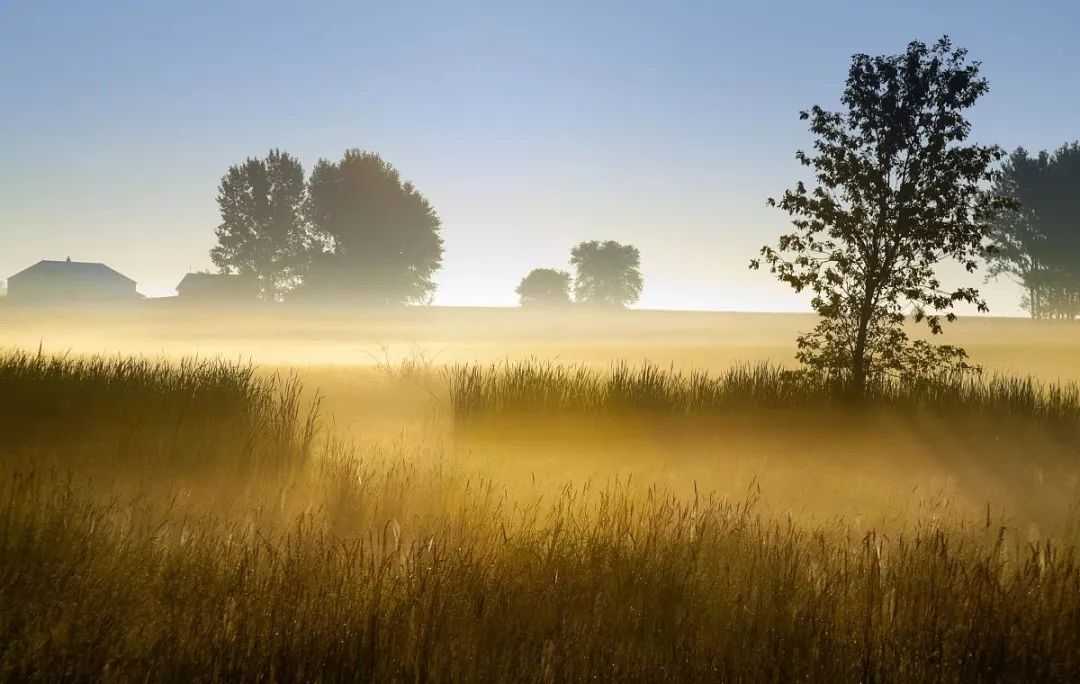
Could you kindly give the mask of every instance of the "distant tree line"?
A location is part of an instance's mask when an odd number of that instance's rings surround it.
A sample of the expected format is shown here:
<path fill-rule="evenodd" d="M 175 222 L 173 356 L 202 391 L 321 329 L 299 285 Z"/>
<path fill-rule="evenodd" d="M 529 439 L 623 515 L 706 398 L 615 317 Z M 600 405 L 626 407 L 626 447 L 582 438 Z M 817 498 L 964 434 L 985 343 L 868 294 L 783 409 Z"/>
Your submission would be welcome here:
<path fill-rule="evenodd" d="M 643 287 L 643 279 L 640 269 L 640 253 L 636 247 L 609 241 L 584 241 L 571 250 L 570 262 L 575 270 L 574 276 L 565 271 L 549 268 L 534 269 L 524 277 L 516 290 L 522 306 L 531 308 L 568 306 L 573 303 L 610 308 L 621 308 L 638 301 Z"/>
<path fill-rule="evenodd" d="M 300 160 L 284 151 L 272 150 L 265 158 L 251 158 L 230 167 L 219 182 L 217 198 L 221 220 L 215 231 L 217 241 L 209 254 L 220 273 L 251 278 L 263 300 L 342 301 L 365 304 L 430 303 L 436 288 L 433 276 L 442 264 L 441 220 L 431 203 L 389 163 L 376 154 L 350 148 L 339 161 L 320 160 L 307 178 Z M 528 274 L 516 289 L 523 306 L 556 306 L 575 302 L 608 307 L 620 307 L 637 302 L 643 285 L 638 248 L 613 241 L 580 242 L 570 253 L 575 276 L 557 269 L 537 269 Z"/>
<path fill-rule="evenodd" d="M 435 290 L 433 275 L 441 265 L 443 250 L 440 218 L 430 202 L 409 181 L 403 181 L 395 168 L 375 153 L 350 149 L 337 161 L 319 160 L 308 179 L 299 160 L 285 152 L 273 150 L 264 159 L 250 158 L 229 168 L 219 184 L 217 199 L 222 220 L 216 230 L 217 243 L 209 254 L 221 273 L 248 276 L 257 282 L 260 297 L 269 301 L 290 298 L 346 299 L 369 304 L 419 303 L 429 301 Z"/>
<path fill-rule="evenodd" d="M 1035 319 L 1074 319 L 1080 317 L 1080 143 L 1065 144 L 1052 153 L 1044 151 L 1034 156 L 1020 147 L 1008 157 L 995 184 L 995 191 L 1016 200 L 1019 210 L 998 216 L 993 226 L 993 236 L 996 249 L 990 260 L 990 277 L 1012 276 L 1024 289 L 1023 305 Z"/>

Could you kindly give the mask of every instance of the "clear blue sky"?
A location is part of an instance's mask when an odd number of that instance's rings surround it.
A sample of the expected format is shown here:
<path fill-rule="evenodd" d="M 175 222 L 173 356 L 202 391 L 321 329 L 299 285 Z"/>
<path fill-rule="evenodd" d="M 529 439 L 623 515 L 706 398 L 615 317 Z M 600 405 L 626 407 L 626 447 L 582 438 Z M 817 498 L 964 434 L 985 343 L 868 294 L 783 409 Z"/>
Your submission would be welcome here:
<path fill-rule="evenodd" d="M 797 110 L 836 102 L 852 52 L 897 53 L 912 39 L 932 40 L 946 32 L 983 62 L 993 90 L 973 113 L 976 139 L 1009 147 L 1050 148 L 1080 136 L 1080 2 L 922 2 L 677 3 L 587 2 L 560 3 L 210 2 L 0 0 L 0 278 L 43 258 L 102 260 L 137 280 L 145 294 L 168 294 L 186 270 L 206 267 L 216 223 L 215 185 L 228 165 L 278 146 L 300 157 L 308 170 L 319 157 L 336 157 L 348 146 L 378 151 L 418 185 L 443 216 L 446 251 L 437 303 L 511 305 L 516 282 L 532 266 L 565 266 L 571 244 L 584 239 L 619 239 L 640 246 L 646 280 L 642 307 L 797 310 L 806 304 L 763 274 L 746 271 L 747 259 L 785 227 L 784 217 L 763 204 L 801 175 L 792 153 L 809 141 Z M 1016 314 L 1016 289 L 1001 283 L 987 289 L 996 313 Z"/>

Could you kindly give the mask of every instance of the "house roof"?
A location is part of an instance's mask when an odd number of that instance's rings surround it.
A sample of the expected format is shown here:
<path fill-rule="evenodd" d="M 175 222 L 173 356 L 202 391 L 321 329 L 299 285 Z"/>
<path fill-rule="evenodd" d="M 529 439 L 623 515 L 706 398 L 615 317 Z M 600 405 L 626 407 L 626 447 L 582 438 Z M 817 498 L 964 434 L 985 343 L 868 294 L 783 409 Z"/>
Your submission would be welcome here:
<path fill-rule="evenodd" d="M 77 275 L 81 277 L 122 279 L 134 285 L 136 281 L 120 273 L 103 263 L 95 262 L 80 262 L 68 260 L 63 261 L 55 260 L 43 260 L 9 277 L 9 281 L 31 273 L 39 273 L 44 275 L 67 276 Z"/>
<path fill-rule="evenodd" d="M 196 273 L 187 273 L 177 286 L 178 291 L 182 287 L 204 285 L 212 283 L 231 282 L 238 282 L 244 277 L 240 275 L 232 274 Z"/>

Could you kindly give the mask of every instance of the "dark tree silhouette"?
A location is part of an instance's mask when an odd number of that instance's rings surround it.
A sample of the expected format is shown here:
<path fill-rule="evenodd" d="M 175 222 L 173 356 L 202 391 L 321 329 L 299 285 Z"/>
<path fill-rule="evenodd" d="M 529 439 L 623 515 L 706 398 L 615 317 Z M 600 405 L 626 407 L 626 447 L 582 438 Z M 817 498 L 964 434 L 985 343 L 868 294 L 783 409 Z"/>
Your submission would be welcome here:
<path fill-rule="evenodd" d="M 306 196 L 304 172 L 299 161 L 287 153 L 274 149 L 263 159 L 249 158 L 241 164 L 231 166 L 220 181 L 217 198 L 222 222 L 216 229 L 217 244 L 210 251 L 211 261 L 224 273 L 240 274 L 257 279 L 260 298 L 275 300 L 296 284 L 302 271 L 310 238 L 303 215 Z"/>
<path fill-rule="evenodd" d="M 571 263 L 576 269 L 574 289 L 577 302 L 585 304 L 614 307 L 621 307 L 637 302 L 644 284 L 640 268 L 640 255 L 638 249 L 631 245 L 623 245 L 614 241 L 590 241 L 580 243 L 571 250 Z"/>
<path fill-rule="evenodd" d="M 319 297 L 342 298 L 374 304 L 411 303 L 429 301 L 436 287 L 431 277 L 441 265 L 443 243 L 440 234 L 441 220 L 428 200 L 408 181 L 402 181 L 397 170 L 377 154 L 353 149 L 347 151 L 339 162 L 320 160 L 313 170 L 309 184 L 308 218 L 322 246 L 313 257 L 305 283 L 306 294 Z"/>
<path fill-rule="evenodd" d="M 988 90 L 988 82 L 979 76 L 979 63 L 967 62 L 967 54 L 944 37 L 931 47 L 913 41 L 901 55 L 887 56 L 854 55 L 841 101 L 847 111 L 831 113 L 817 106 L 802 114 L 815 138 L 815 154 L 796 153 L 800 162 L 813 170 L 817 183 L 811 191 L 800 181 L 778 201 L 768 201 L 793 217 L 794 231 L 781 237 L 776 248 L 763 247 L 760 254 L 772 273 L 797 291 L 811 290 L 813 308 L 822 318 L 814 330 L 798 338 L 798 359 L 812 370 L 830 375 L 861 397 L 868 383 L 890 374 L 906 376 L 969 368 L 963 349 L 910 340 L 904 330 L 905 306 L 912 307 L 915 322 L 925 321 L 933 334 L 942 332 L 942 317 L 954 321 L 953 305 L 963 301 L 988 310 L 976 288 L 945 289 L 934 271 L 940 262 L 951 258 L 973 273 L 987 253 L 991 217 L 1014 203 L 985 189 L 995 176 L 991 166 L 1004 155 L 997 146 L 965 145 L 971 127 L 963 112 Z"/>
<path fill-rule="evenodd" d="M 522 280 L 515 291 L 519 295 L 521 307 L 555 307 L 569 305 L 571 301 L 570 295 L 571 275 L 565 271 L 547 268 L 533 269 Z"/>
<path fill-rule="evenodd" d="M 1039 215 L 1035 208 L 1041 204 L 1038 195 L 1044 187 L 1050 157 L 1045 152 L 1035 157 L 1029 156 L 1026 150 L 1019 149 L 1010 155 L 1003 166 L 1002 174 L 995 183 L 995 190 L 1018 201 L 1019 205 L 1017 212 L 1005 213 L 995 219 L 993 229 L 995 252 L 991 257 L 988 279 L 1010 274 L 1026 289 L 1025 304 L 1034 318 L 1042 318 L 1044 312 L 1041 282 L 1046 269 L 1048 243 L 1043 229 L 1039 224 Z"/>
<path fill-rule="evenodd" d="M 1043 151 L 1034 157 L 1021 147 L 1008 157 L 994 190 L 1017 200 L 1019 211 L 1002 215 L 994 221 L 995 253 L 991 262 L 990 277 L 1011 276 L 1025 288 L 1024 304 L 1033 318 L 1074 318 L 1080 314 L 1080 143 L 1063 145 L 1052 154 Z"/>

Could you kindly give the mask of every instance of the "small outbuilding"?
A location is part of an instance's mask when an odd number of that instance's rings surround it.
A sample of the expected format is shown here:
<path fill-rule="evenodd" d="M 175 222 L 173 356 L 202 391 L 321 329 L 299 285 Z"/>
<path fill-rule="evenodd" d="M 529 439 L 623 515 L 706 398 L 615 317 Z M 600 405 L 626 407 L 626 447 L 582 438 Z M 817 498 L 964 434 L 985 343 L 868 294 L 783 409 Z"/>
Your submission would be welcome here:
<path fill-rule="evenodd" d="M 179 297 L 183 300 L 205 302 L 247 302 L 254 301 L 258 294 L 257 281 L 253 278 L 245 275 L 202 273 L 187 273 L 176 287 Z"/>

